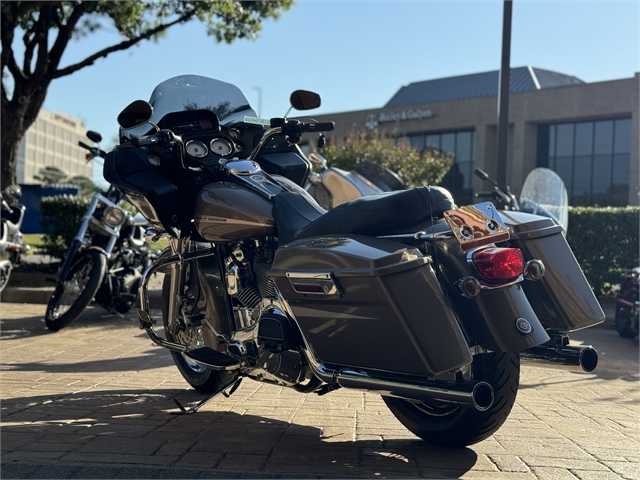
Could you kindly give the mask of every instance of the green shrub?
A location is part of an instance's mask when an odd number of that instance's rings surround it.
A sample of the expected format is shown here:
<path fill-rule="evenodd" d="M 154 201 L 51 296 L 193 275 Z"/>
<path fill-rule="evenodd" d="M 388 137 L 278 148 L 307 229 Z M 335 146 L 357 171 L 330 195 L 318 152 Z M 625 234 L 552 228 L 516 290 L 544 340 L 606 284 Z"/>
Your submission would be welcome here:
<path fill-rule="evenodd" d="M 630 269 L 639 265 L 639 255 L 640 207 L 571 207 L 569 211 L 569 222 L 567 240 L 583 270 L 587 279 L 598 297 L 612 296 L 614 287 L 619 283 L 621 275 Z"/>
<path fill-rule="evenodd" d="M 58 195 L 51 197 L 43 197 L 40 202 L 40 208 L 42 215 L 40 223 L 42 228 L 44 245 L 40 249 L 46 254 L 62 260 L 65 258 L 72 241 L 78 231 L 83 216 L 89 205 L 91 198 L 81 197 L 66 195 Z"/>
<path fill-rule="evenodd" d="M 322 151 L 322 155 L 327 159 L 327 165 L 349 171 L 353 170 L 360 161 L 367 160 L 384 166 L 398 175 L 407 187 L 415 187 L 423 185 L 436 185 L 440 183 L 453 164 L 453 156 L 436 149 L 428 148 L 421 153 L 411 147 L 409 143 L 401 141 L 395 143 L 393 139 L 385 137 L 378 131 L 366 133 L 351 133 L 344 142 L 335 144 L 331 143 L 325 146 Z"/>

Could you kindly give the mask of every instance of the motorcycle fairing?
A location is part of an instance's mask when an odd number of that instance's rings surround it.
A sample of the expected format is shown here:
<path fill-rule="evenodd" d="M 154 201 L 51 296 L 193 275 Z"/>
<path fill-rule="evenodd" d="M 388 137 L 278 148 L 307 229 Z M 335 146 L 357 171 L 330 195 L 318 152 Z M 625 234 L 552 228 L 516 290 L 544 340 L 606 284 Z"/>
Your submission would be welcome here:
<path fill-rule="evenodd" d="M 303 333 L 322 363 L 414 375 L 431 376 L 458 369 L 471 361 L 471 355 L 463 334 L 441 290 L 429 257 L 422 255 L 417 249 L 407 248 L 393 241 L 357 235 L 337 235 L 309 238 L 293 242 L 279 248 L 269 274 L 290 306 Z M 294 284 L 302 277 L 307 279 L 307 294 Z M 314 276 L 319 289 L 312 289 Z M 329 281 L 336 283 L 336 289 L 330 289 Z"/>

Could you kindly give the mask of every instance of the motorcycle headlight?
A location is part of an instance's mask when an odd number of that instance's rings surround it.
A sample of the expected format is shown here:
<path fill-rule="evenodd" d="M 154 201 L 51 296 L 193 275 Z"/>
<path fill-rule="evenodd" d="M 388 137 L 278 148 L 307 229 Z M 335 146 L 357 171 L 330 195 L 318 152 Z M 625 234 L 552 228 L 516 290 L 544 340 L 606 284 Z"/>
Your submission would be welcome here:
<path fill-rule="evenodd" d="M 119 208 L 115 207 L 109 207 L 104 211 L 103 221 L 106 225 L 112 228 L 116 228 L 124 223 L 126 216 L 123 210 Z"/>

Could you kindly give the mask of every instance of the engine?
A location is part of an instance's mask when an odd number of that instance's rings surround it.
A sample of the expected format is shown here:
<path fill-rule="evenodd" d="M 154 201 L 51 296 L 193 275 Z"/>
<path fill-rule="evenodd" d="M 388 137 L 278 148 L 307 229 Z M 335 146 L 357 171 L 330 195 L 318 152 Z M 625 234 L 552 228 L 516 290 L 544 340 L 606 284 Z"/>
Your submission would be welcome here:
<path fill-rule="evenodd" d="M 236 245 L 226 260 L 226 275 L 227 293 L 233 298 L 236 327 L 234 339 L 242 340 L 247 348 L 247 353 L 253 360 L 253 368 L 248 372 L 249 376 L 290 386 L 301 383 L 308 374 L 305 358 L 301 351 L 303 344 L 298 328 L 286 313 L 277 294 L 275 284 L 267 273 L 271 266 L 275 249 L 268 242 L 255 240 Z"/>

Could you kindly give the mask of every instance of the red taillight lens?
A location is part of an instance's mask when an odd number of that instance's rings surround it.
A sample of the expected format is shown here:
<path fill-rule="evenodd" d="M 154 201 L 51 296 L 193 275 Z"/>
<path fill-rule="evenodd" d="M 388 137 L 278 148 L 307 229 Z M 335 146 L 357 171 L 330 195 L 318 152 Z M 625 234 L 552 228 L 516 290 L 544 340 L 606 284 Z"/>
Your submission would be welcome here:
<path fill-rule="evenodd" d="M 525 263 L 522 251 L 516 248 L 499 248 L 495 247 L 477 251 L 472 254 L 472 263 L 482 277 L 488 281 L 494 283 L 506 282 L 514 280 L 523 274 Z"/>

